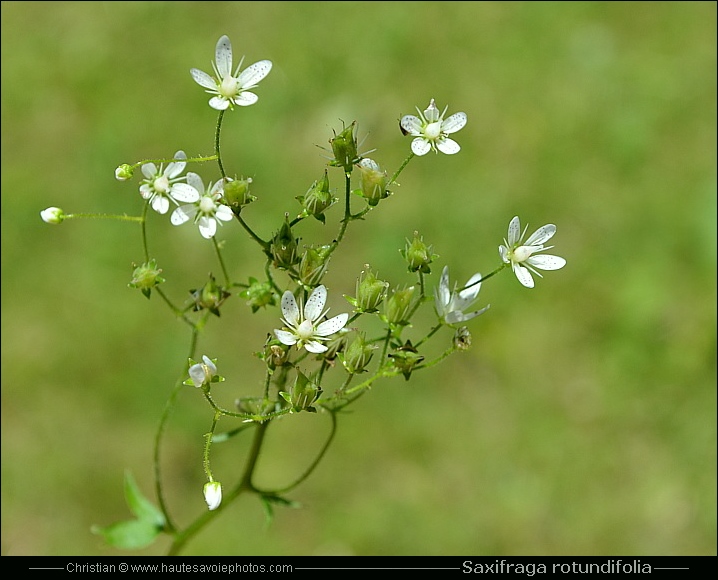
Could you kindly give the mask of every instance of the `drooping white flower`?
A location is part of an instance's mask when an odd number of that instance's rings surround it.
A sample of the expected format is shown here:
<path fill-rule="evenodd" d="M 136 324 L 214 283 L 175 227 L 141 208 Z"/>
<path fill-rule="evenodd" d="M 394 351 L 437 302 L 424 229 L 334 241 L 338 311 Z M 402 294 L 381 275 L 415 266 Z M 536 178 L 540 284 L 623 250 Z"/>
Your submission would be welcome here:
<path fill-rule="evenodd" d="M 320 342 L 326 341 L 328 337 L 338 332 L 347 324 L 348 314 L 344 313 L 319 323 L 326 313 L 324 309 L 327 297 L 327 291 L 325 286 L 321 285 L 313 289 L 302 311 L 298 305 L 292 292 L 287 289 L 281 299 L 282 320 L 289 330 L 274 329 L 275 336 L 284 344 L 290 346 L 296 344 L 299 349 L 303 347 L 310 353 L 324 353 L 329 348 Z"/>
<path fill-rule="evenodd" d="M 65 219 L 65 215 L 62 209 L 55 207 L 48 207 L 40 212 L 41 217 L 46 223 L 53 224 L 57 224 L 61 223 Z"/>
<path fill-rule="evenodd" d="M 176 206 L 181 202 L 195 202 L 199 196 L 197 192 L 185 183 L 179 183 L 186 178 L 180 176 L 186 166 L 186 154 L 182 151 L 177 151 L 174 157 L 177 161 L 170 162 L 165 169 L 161 163 L 159 168 L 152 162 L 143 164 L 141 170 L 145 178 L 140 185 L 139 190 L 142 197 L 147 200 L 155 211 L 161 214 L 166 214 L 171 200 Z"/>
<path fill-rule="evenodd" d="M 272 61 L 264 60 L 254 63 L 240 73 L 243 57 L 234 72 L 232 72 L 232 46 L 228 37 L 224 34 L 217 42 L 215 54 L 215 60 L 212 64 L 214 77 L 200 70 L 194 68 L 190 69 L 191 77 L 209 93 L 215 95 L 209 101 L 209 105 L 217 110 L 233 109 L 234 105 L 245 106 L 252 105 L 258 101 L 258 96 L 249 90 L 255 87 L 270 71 L 272 67 Z"/>
<path fill-rule="evenodd" d="M 222 488 L 220 482 L 214 481 L 209 481 L 204 486 L 203 491 L 205 500 L 210 511 L 218 508 L 221 503 L 222 497 Z"/>
<path fill-rule="evenodd" d="M 443 270 L 439 285 L 435 290 L 435 308 L 440 319 L 447 324 L 452 324 L 465 322 L 481 314 L 487 310 L 489 306 L 473 312 L 469 313 L 464 312 L 476 299 L 479 293 L 481 285 L 481 273 L 476 273 L 469 279 L 461 290 L 450 290 L 449 281 L 449 269 L 446 265 Z"/>
<path fill-rule="evenodd" d="M 508 228 L 508 236 L 499 247 L 499 253 L 504 263 L 511 265 L 514 273 L 521 284 L 528 288 L 534 288 L 534 281 L 531 272 L 541 277 L 543 276 L 535 269 L 548 270 L 558 270 L 566 264 L 566 260 L 561 257 L 545 254 L 535 255 L 538 253 L 549 249 L 554 246 L 543 246 L 556 232 L 556 225 L 548 224 L 539 228 L 524 242 L 522 241 L 526 233 L 527 226 L 521 231 L 519 217 L 515 216 L 511 221 Z"/>
<path fill-rule="evenodd" d="M 205 355 L 202 356 L 203 362 L 191 365 L 188 371 L 193 386 L 197 387 L 201 387 L 212 382 L 212 378 L 217 375 L 217 367 L 211 359 Z"/>
<path fill-rule="evenodd" d="M 438 150 L 446 154 L 454 154 L 460 151 L 460 145 L 447 136 L 464 128 L 468 118 L 464 112 L 455 113 L 446 119 L 443 118 L 448 106 L 440 114 L 433 98 L 428 107 L 423 113 L 417 108 L 420 116 L 408 115 L 401 118 L 400 127 L 408 134 L 415 137 L 412 142 L 411 146 L 413 153 L 421 157 L 432 149 L 436 152 Z"/>
<path fill-rule="evenodd" d="M 201 235 L 208 240 L 213 237 L 217 230 L 217 224 L 223 221 L 230 221 L 234 218 L 231 208 L 221 203 L 223 195 L 224 180 L 219 180 L 215 184 L 209 183 L 206 189 L 200 176 L 189 171 L 186 176 L 187 182 L 187 187 L 192 189 L 196 194 L 194 203 L 186 204 L 175 209 L 170 218 L 172 225 L 181 225 L 192 219 L 198 225 Z"/>

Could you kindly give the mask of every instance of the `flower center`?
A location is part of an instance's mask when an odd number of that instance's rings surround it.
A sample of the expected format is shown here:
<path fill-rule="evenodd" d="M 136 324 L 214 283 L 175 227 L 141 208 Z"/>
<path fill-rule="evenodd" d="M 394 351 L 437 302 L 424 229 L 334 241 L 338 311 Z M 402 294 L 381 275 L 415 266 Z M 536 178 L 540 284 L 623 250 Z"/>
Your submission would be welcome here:
<path fill-rule="evenodd" d="M 309 320 L 304 320 L 297 329 L 297 334 L 300 339 L 305 340 L 311 338 L 314 332 L 314 328 L 312 322 Z"/>
<path fill-rule="evenodd" d="M 440 136 L 441 132 L 441 122 L 434 122 L 429 124 L 428 124 L 424 131 L 425 137 L 429 140 L 435 140 Z"/>
<path fill-rule="evenodd" d="M 205 214 L 210 214 L 214 212 L 215 208 L 215 204 L 213 199 L 209 196 L 205 196 L 200 200 L 199 207 L 200 211 Z"/>
<path fill-rule="evenodd" d="M 530 246 L 521 246 L 513 250 L 513 256 L 515 261 L 519 262 L 523 262 L 530 257 L 534 250 L 534 248 Z"/>
<path fill-rule="evenodd" d="M 235 78 L 231 76 L 226 76 L 228 77 L 223 78 L 219 88 L 219 93 L 223 96 L 229 98 L 233 97 L 237 95 L 238 89 L 239 84 Z"/>
<path fill-rule="evenodd" d="M 166 176 L 163 175 L 155 179 L 153 183 L 153 189 L 157 192 L 162 194 L 166 194 L 169 190 L 170 187 L 169 180 Z"/>

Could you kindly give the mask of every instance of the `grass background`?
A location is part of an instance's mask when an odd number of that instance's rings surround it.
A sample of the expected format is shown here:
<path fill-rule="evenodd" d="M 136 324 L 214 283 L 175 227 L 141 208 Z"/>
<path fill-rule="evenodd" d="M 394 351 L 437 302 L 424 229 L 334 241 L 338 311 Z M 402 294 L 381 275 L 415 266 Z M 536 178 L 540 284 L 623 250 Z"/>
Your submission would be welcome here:
<path fill-rule="evenodd" d="M 411 282 L 398 251 L 416 229 L 439 255 L 429 287 L 445 263 L 459 280 L 497 266 L 497 248 L 514 214 L 531 227 L 557 223 L 556 250 L 569 264 L 525 290 L 508 271 L 483 285 L 480 304 L 493 304 L 489 313 L 471 322 L 473 349 L 411 378 L 381 381 L 344 416 L 334 445 L 316 472 L 290 495 L 304 507 L 279 511 L 268 529 L 257 499 L 245 496 L 188 546 L 187 554 L 518 555 L 716 555 L 716 4 L 711 2 L 2 2 L 2 555 L 114 555 L 89 528 L 128 517 L 122 494 L 123 470 L 130 469 L 148 496 L 152 490 L 152 440 L 160 413 L 186 355 L 189 335 L 160 302 L 127 288 L 133 262 L 142 261 L 139 227 L 103 220 L 73 221 L 54 228 L 41 222 L 38 211 L 53 204 L 71 212 L 140 213 L 137 182 L 119 183 L 112 176 L 117 164 L 174 153 L 211 154 L 215 117 L 188 68 L 208 70 L 217 38 L 226 33 L 245 63 L 271 58 L 275 67 L 258 88 L 259 104 L 228 115 L 222 132 L 227 171 L 252 175 L 258 199 L 245 216 L 261 235 L 269 236 L 323 168 L 322 150 L 335 128 L 356 119 L 367 150 L 392 173 L 410 151 L 397 119 L 435 98 L 440 107 L 468 113 L 469 124 L 455 137 L 463 149 L 457 156 L 431 155 L 410 162 L 396 194 L 351 229 L 326 278 L 333 312 L 338 313 L 366 261 L 395 283 Z M 201 446 L 212 417 L 192 388 L 179 397 L 163 450 L 169 502 L 180 524 L 203 512 Z M 241 300 L 232 298 L 202 338 L 199 351 L 219 357 L 228 400 L 261 391 L 261 365 L 251 354 L 276 324 L 276 311 L 251 315 Z M 168 278 L 166 289 L 178 302 L 216 267 L 212 249 L 192 227 L 176 228 L 152 214 L 149 240 Z M 300 473 L 328 430 L 326 417 L 301 414 L 276 425 L 258 475 L 260 483 L 279 485 Z M 261 274 L 261 256 L 238 227 L 222 228 L 230 268 L 238 279 Z M 229 483 L 243 461 L 246 442 L 216 452 L 213 467 L 219 479 Z M 331 239 L 340 209 L 332 209 L 327 227 L 303 223 L 300 233 L 307 244 Z M 162 554 L 168 545 L 164 539 L 141 554 Z M 207 179 L 216 179 L 209 164 L 197 170 Z M 415 333 L 433 324 L 428 311 Z"/>

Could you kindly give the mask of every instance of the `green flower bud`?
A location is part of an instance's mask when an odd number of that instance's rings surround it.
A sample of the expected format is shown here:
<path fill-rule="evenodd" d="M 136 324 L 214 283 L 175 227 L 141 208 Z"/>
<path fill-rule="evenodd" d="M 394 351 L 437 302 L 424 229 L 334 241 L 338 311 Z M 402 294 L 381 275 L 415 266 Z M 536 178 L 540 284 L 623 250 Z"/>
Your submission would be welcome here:
<path fill-rule="evenodd" d="M 370 206 L 376 206 L 380 200 L 384 199 L 389 196 L 390 192 L 386 189 L 387 185 L 387 173 L 381 170 L 380 166 L 375 162 L 368 158 L 364 158 L 357 164 L 361 177 L 361 194 L 367 201 Z"/>
<path fill-rule="evenodd" d="M 297 248 L 299 239 L 294 237 L 289 223 L 288 214 L 285 214 L 285 222 L 280 230 L 273 238 L 270 247 L 270 253 L 276 268 L 286 269 L 290 268 L 298 262 L 300 258 L 297 254 Z"/>
<path fill-rule="evenodd" d="M 261 307 L 272 306 L 276 305 L 276 295 L 272 286 L 269 282 L 260 282 L 256 279 L 250 276 L 249 281 L 249 286 L 238 294 L 247 301 L 247 305 L 251 307 L 253 313 L 257 312 Z"/>
<path fill-rule="evenodd" d="M 325 170 L 323 178 L 314 182 L 305 195 L 296 198 L 302 205 L 305 211 L 305 215 L 312 215 L 321 222 L 325 224 L 325 217 L 322 213 L 338 200 L 331 195 L 329 188 L 329 183 L 327 171 Z"/>
<path fill-rule="evenodd" d="M 393 364 L 404 376 L 408 381 L 412 372 L 424 359 L 424 356 L 419 355 L 417 350 L 409 340 L 404 345 L 396 349 L 395 352 L 388 355 L 392 360 Z"/>
<path fill-rule="evenodd" d="M 356 294 L 356 306 L 358 311 L 365 312 L 375 312 L 386 296 L 389 284 L 385 281 L 378 279 L 376 275 L 367 264 L 361 274 L 357 283 Z"/>
<path fill-rule="evenodd" d="M 402 289 L 395 289 L 384 304 L 384 314 L 383 319 L 388 323 L 398 325 L 404 325 L 408 323 L 407 317 L 412 308 L 413 297 L 415 286 Z"/>
<path fill-rule="evenodd" d="M 337 135 L 335 131 L 335 136 L 329 141 L 331 145 L 334 158 L 329 164 L 337 167 L 343 167 L 347 174 L 351 174 L 354 164 L 360 161 L 357 152 L 357 141 L 354 132 L 356 125 L 356 121 L 353 121 L 349 126 L 345 128 Z"/>
<path fill-rule="evenodd" d="M 134 169 L 131 165 L 127 164 L 122 164 L 115 169 L 115 176 L 117 180 L 121 181 L 125 181 L 130 179 L 133 177 Z"/>
<path fill-rule="evenodd" d="M 291 404 L 294 412 L 299 412 L 303 410 L 316 413 L 316 409 L 312 405 L 320 396 L 322 391 L 320 387 L 314 383 L 297 369 L 297 377 L 290 393 L 282 392 L 280 394 L 285 400 Z"/>
<path fill-rule="evenodd" d="M 161 269 L 157 268 L 156 260 L 153 259 L 139 266 L 133 265 L 132 281 L 127 285 L 132 288 L 140 289 L 143 294 L 148 298 L 150 297 L 151 289 L 163 282 L 166 282 L 164 278 L 160 277 Z"/>
<path fill-rule="evenodd" d="M 250 397 L 235 399 L 235 406 L 239 412 L 258 417 L 261 417 L 275 411 L 275 402 L 272 401 L 266 398 Z"/>
<path fill-rule="evenodd" d="M 373 356 L 373 352 L 378 346 L 366 343 L 364 336 L 358 335 L 356 339 L 349 346 L 341 358 L 344 366 L 349 373 L 357 373 L 365 372 L 365 368 L 368 364 Z"/>
<path fill-rule="evenodd" d="M 423 238 L 419 237 L 418 232 L 414 232 L 414 238 L 411 242 L 407 239 L 407 243 L 402 253 L 408 264 L 410 273 L 420 271 L 423 273 L 430 273 L 429 264 L 439 256 L 432 253 L 432 246 L 428 246 L 423 242 Z"/>
<path fill-rule="evenodd" d="M 65 215 L 62 209 L 55 207 L 50 207 L 40 212 L 41 217 L 46 223 L 53 224 L 59 224 L 65 219 Z"/>
<path fill-rule="evenodd" d="M 242 179 L 237 179 L 231 180 L 227 178 L 223 187 L 224 197 L 225 202 L 232 208 L 236 209 L 244 206 L 256 200 L 256 197 L 251 195 L 249 192 L 249 187 L 252 182 L 252 178 Z"/>
<path fill-rule="evenodd" d="M 312 288 L 318 286 L 328 267 L 330 245 L 324 245 L 317 248 L 311 247 L 306 249 L 302 257 L 298 268 L 299 274 L 299 280 L 306 286 Z"/>
<path fill-rule="evenodd" d="M 468 350 L 471 345 L 472 338 L 471 334 L 466 326 L 462 326 L 456 330 L 453 340 L 454 346 L 459 350 Z"/>
<path fill-rule="evenodd" d="M 209 280 L 201 289 L 195 290 L 190 290 L 195 302 L 194 310 L 198 311 L 206 308 L 216 316 L 220 316 L 219 308 L 230 295 L 230 293 L 216 283 L 215 278 L 210 274 Z"/>

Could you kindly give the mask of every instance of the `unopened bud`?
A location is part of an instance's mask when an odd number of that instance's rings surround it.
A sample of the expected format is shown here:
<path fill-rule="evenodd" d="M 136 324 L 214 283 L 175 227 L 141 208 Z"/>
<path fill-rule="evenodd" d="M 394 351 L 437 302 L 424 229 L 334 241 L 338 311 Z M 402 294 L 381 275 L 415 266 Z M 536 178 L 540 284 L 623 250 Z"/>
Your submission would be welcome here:
<path fill-rule="evenodd" d="M 332 197 L 329 187 L 329 183 L 327 171 L 325 170 L 323 178 L 314 182 L 305 195 L 296 197 L 302 205 L 307 215 L 311 215 L 323 223 L 325 222 L 324 211 L 336 202 L 336 198 Z"/>
<path fill-rule="evenodd" d="M 297 377 L 290 393 L 280 392 L 282 397 L 291 404 L 294 412 L 298 412 L 305 410 L 316 413 L 316 409 L 311 405 L 320 397 L 322 391 L 320 387 L 314 383 L 300 371 L 297 369 Z"/>
<path fill-rule="evenodd" d="M 391 358 L 394 365 L 404 376 L 406 380 L 409 380 L 411 373 L 425 358 L 419 354 L 416 348 L 412 345 L 410 341 L 407 341 L 404 345 L 398 348 L 392 353 L 388 355 Z"/>
<path fill-rule="evenodd" d="M 414 232 L 414 237 L 412 241 L 407 240 L 407 243 L 402 253 L 408 264 L 410 273 L 420 271 L 423 273 L 430 273 L 429 264 L 439 256 L 432 253 L 432 246 L 428 246 L 424 243 L 423 238 L 418 235 L 418 232 Z"/>
<path fill-rule="evenodd" d="M 210 274 L 208 282 L 200 289 L 190 291 L 195 301 L 194 311 L 198 311 L 204 309 L 208 310 L 217 316 L 220 316 L 219 308 L 230 295 L 230 293 L 216 283 L 214 276 Z"/>
<path fill-rule="evenodd" d="M 62 209 L 55 207 L 50 207 L 40 212 L 41 217 L 46 223 L 53 224 L 59 224 L 65 219 L 65 215 Z"/>
<path fill-rule="evenodd" d="M 287 213 L 285 215 L 285 221 L 280 230 L 274 237 L 271 242 L 270 251 L 275 267 L 283 269 L 289 269 L 299 261 L 297 251 L 298 239 L 293 236 Z"/>
<path fill-rule="evenodd" d="M 368 344 L 363 335 L 358 335 L 357 337 L 346 350 L 342 358 L 343 365 L 349 373 L 358 373 L 365 372 L 365 368 L 368 364 L 373 356 L 373 352 L 377 347 L 376 345 Z"/>
<path fill-rule="evenodd" d="M 222 488 L 220 482 L 214 481 L 210 481 L 205 484 L 203 490 L 205 500 L 208 506 L 209 510 L 214 510 L 218 508 L 221 503 L 222 497 Z"/>
<path fill-rule="evenodd" d="M 359 161 L 357 153 L 357 143 L 354 131 L 356 127 L 356 120 L 348 126 L 344 128 L 338 135 L 336 134 L 330 141 L 334 158 L 330 164 L 334 166 L 343 167 L 346 173 L 350 174 L 353 168 L 353 165 Z"/>
<path fill-rule="evenodd" d="M 356 287 L 356 297 L 352 299 L 348 299 L 355 307 L 357 311 L 370 313 L 376 311 L 378 307 L 385 298 L 389 284 L 382 280 L 378 279 L 376 275 L 367 264 L 361 274 Z"/>
<path fill-rule="evenodd" d="M 413 306 L 412 302 L 415 286 L 402 289 L 395 289 L 384 304 L 384 317 L 385 321 L 391 324 L 395 324 L 400 325 L 408 323 L 408 316 Z"/>
<path fill-rule="evenodd" d="M 115 169 L 115 176 L 117 180 L 121 181 L 125 181 L 130 179 L 133 177 L 134 169 L 131 165 L 127 164 L 122 164 Z"/>
<path fill-rule="evenodd" d="M 140 289 L 143 294 L 148 298 L 152 295 L 150 290 L 166 280 L 159 275 L 163 271 L 157 267 L 156 260 L 153 259 L 139 266 L 133 265 L 134 268 L 131 282 L 127 285 L 130 287 Z"/>
<path fill-rule="evenodd" d="M 364 158 L 357 164 L 361 177 L 361 187 L 362 195 L 367 201 L 370 206 L 375 206 L 383 199 L 389 196 L 390 192 L 386 190 L 387 184 L 387 173 L 381 170 L 380 166 L 370 158 Z"/>
<path fill-rule="evenodd" d="M 249 187 L 252 182 L 252 178 L 242 179 L 236 179 L 232 180 L 227 177 L 223 189 L 225 202 L 232 208 L 240 208 L 256 200 L 256 198 L 249 193 Z"/>
<path fill-rule="evenodd" d="M 313 288 L 318 286 L 327 269 L 329 261 L 329 255 L 331 246 L 327 245 L 307 248 L 301 259 L 298 269 L 299 273 L 299 280 L 306 286 Z"/>

